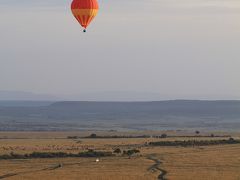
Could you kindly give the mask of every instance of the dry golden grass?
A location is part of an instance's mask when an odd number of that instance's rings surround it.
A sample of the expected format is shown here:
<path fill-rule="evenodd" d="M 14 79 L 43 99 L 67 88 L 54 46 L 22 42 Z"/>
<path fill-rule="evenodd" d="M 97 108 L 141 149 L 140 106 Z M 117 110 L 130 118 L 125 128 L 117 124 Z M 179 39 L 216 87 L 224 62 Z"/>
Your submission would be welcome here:
<path fill-rule="evenodd" d="M 146 154 L 154 154 L 162 163 L 161 168 L 167 171 L 167 178 L 170 179 L 183 180 L 240 180 L 240 145 L 218 145 L 216 146 L 211 146 L 198 148 L 166 147 L 156 147 L 147 149 L 143 152 Z"/>
<path fill-rule="evenodd" d="M 15 174 L 17 175 L 7 177 L 6 179 L 13 180 L 24 179 L 22 180 L 39 179 L 62 179 L 67 180 L 71 179 L 96 180 L 127 180 L 156 179 L 161 173 L 159 169 L 150 168 L 156 163 L 148 157 L 152 157 L 162 162 L 158 167 L 168 172 L 166 178 L 172 180 L 240 180 L 240 145 L 224 145 L 197 147 L 190 147 L 186 148 L 180 147 L 144 147 L 143 144 L 150 141 L 159 141 L 163 139 L 146 138 L 146 139 L 139 138 L 131 139 L 79 139 L 75 140 L 69 139 L 65 139 L 68 135 L 77 135 L 73 133 L 55 133 L 36 133 L 29 137 L 30 133 L 12 133 L 0 133 L 0 137 L 7 136 L 13 138 L 17 136 L 23 138 L 29 139 L 0 139 L 0 154 L 6 154 L 11 152 L 23 154 L 35 151 L 44 152 L 59 152 L 59 151 L 75 153 L 89 149 L 111 151 L 115 148 L 119 147 L 122 149 L 139 148 L 141 152 L 141 156 L 137 156 L 130 159 L 122 156 L 101 158 L 99 163 L 96 163 L 94 158 L 65 158 L 43 159 L 15 160 L 0 160 L 0 176 Z M 197 139 L 199 138 L 170 138 L 162 140 L 178 140 Z M 61 168 L 53 169 L 59 164 L 63 164 Z M 200 138 L 203 139 L 212 139 L 210 138 Z"/>
<path fill-rule="evenodd" d="M 92 180 L 101 179 L 105 180 L 115 179 L 119 180 L 132 179 L 138 180 L 139 179 L 155 179 L 157 174 L 153 174 L 145 170 L 153 163 L 151 161 L 144 158 L 133 158 L 131 159 L 119 157 L 115 157 L 111 158 L 106 158 L 100 159 L 100 163 L 96 163 L 94 158 L 79 158 L 47 159 L 39 159 L 19 161 L 3 161 L 0 166 L 1 174 L 17 173 L 18 175 L 7 178 L 11 180 L 18 179 L 25 179 L 23 180 L 38 179 L 40 180 L 45 179 L 87 179 Z M 55 166 L 59 163 L 63 163 L 63 167 L 55 170 L 50 170 L 45 168 L 50 168 Z"/>

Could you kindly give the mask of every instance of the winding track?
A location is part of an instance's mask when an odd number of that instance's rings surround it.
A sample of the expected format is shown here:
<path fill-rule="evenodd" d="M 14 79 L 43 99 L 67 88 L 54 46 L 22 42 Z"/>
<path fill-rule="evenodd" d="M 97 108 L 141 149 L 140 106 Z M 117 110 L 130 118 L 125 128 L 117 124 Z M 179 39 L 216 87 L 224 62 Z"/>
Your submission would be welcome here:
<path fill-rule="evenodd" d="M 54 166 L 52 165 L 46 168 L 38 169 L 39 170 L 27 171 L 19 172 L 15 173 L 11 173 L 0 176 L 0 179 L 4 179 L 7 178 L 24 174 L 33 173 L 43 171 L 48 171 L 55 170 L 59 168 L 61 168 L 67 166 L 77 165 L 81 165 L 88 162 L 81 162 L 79 163 L 73 163 L 55 164 Z M 159 159 L 158 160 L 154 154 L 151 155 L 147 156 L 147 159 L 154 161 L 154 164 L 148 168 L 148 171 L 154 170 L 155 171 L 160 171 L 160 175 L 158 176 L 158 180 L 168 180 L 165 177 L 167 173 L 168 172 L 159 167 L 162 163 Z"/>
<path fill-rule="evenodd" d="M 160 171 L 160 175 L 158 176 L 158 180 L 167 180 L 165 177 L 167 173 L 167 171 L 159 167 L 162 163 L 162 162 L 153 155 L 150 155 L 146 158 L 155 162 L 155 164 L 154 164 L 148 168 L 148 171 L 152 170 L 156 170 Z"/>
<path fill-rule="evenodd" d="M 36 170 L 30 171 L 26 171 L 15 173 L 11 173 L 0 176 L 0 179 L 4 179 L 10 177 L 19 175 L 24 174 L 33 173 L 43 171 L 49 171 L 56 170 L 56 169 L 68 166 L 79 165 L 84 165 L 85 163 L 89 163 L 88 160 L 87 162 L 71 163 L 56 164 L 54 165 L 49 166 L 49 167 Z"/>

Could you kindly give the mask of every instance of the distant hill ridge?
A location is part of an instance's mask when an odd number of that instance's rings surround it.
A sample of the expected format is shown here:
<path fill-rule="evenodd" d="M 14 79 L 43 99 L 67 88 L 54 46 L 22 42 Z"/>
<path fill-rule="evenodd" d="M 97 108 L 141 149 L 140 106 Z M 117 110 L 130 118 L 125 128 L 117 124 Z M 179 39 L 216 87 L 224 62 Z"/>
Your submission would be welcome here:
<path fill-rule="evenodd" d="M 0 106 L 0 130 L 64 130 L 76 130 L 80 128 L 116 128 L 116 127 L 137 129 L 148 128 L 177 128 L 195 128 L 204 127 L 216 129 L 240 129 L 240 101 L 209 101 L 187 100 L 173 100 L 169 101 L 160 101 L 138 102 L 110 102 L 68 101 L 56 102 L 39 106 L 34 105 L 30 106 Z"/>
<path fill-rule="evenodd" d="M 96 113 L 113 113 L 117 114 L 120 113 L 135 114 L 133 113 L 140 114 L 145 113 L 149 115 L 155 114 L 156 115 L 191 115 L 195 114 L 202 115 L 213 115 L 211 116 L 220 115 L 240 115 L 240 101 L 209 101 L 187 100 L 172 100 L 170 101 L 163 101 L 141 102 L 95 102 L 79 101 L 71 102 L 73 101 L 58 102 L 54 103 L 49 106 L 50 109 L 58 109 L 64 111 L 70 111 L 73 113 L 87 112 Z"/>
<path fill-rule="evenodd" d="M 76 105 L 86 103 L 84 104 L 98 103 L 107 104 L 111 103 L 116 104 L 150 104 L 165 103 L 163 104 L 176 103 L 240 103 L 240 100 L 164 100 L 160 101 L 59 101 L 52 104 L 53 105 L 59 105 L 63 104 L 72 105 Z"/>
<path fill-rule="evenodd" d="M 165 101 L 131 101 L 127 102 L 107 101 L 62 101 L 53 103 L 49 106 L 54 107 L 67 107 L 90 106 L 100 106 L 98 105 L 107 106 L 155 106 L 174 107 L 188 106 L 189 107 L 195 106 L 196 107 L 213 106 L 211 107 L 222 106 L 233 106 L 240 107 L 240 100 L 217 100 L 213 101 L 203 100 L 169 100 Z"/>

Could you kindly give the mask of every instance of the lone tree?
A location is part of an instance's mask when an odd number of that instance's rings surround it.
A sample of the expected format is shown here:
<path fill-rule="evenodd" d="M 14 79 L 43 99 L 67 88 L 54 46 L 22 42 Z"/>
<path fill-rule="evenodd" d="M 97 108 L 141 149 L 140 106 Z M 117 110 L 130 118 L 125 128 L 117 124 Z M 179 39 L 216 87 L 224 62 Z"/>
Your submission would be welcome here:
<path fill-rule="evenodd" d="M 195 134 L 198 135 L 200 134 L 200 131 L 196 130 L 198 131 L 195 131 Z"/>

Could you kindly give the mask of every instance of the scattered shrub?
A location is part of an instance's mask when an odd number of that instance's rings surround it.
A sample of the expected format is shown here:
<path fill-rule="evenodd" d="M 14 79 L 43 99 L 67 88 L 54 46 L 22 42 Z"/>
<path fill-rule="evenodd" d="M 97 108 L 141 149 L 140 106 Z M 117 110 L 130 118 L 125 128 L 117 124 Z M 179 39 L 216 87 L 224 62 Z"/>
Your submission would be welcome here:
<path fill-rule="evenodd" d="M 126 150 L 128 151 L 124 150 L 123 152 L 123 156 L 124 155 L 132 156 L 133 154 L 140 153 L 140 151 L 136 149 L 131 149 L 133 150 Z"/>
<path fill-rule="evenodd" d="M 136 136 L 128 135 L 130 136 L 117 135 L 113 135 L 101 136 L 94 134 L 89 135 L 91 136 L 84 137 L 87 138 L 97 138 L 101 139 L 100 138 L 105 139 L 109 139 L 113 138 L 111 139 L 116 138 L 149 138 L 152 136 L 146 135 Z"/>
<path fill-rule="evenodd" d="M 69 136 L 66 138 L 71 139 L 77 139 L 81 137 L 76 136 Z"/>
<path fill-rule="evenodd" d="M 121 149 L 119 148 L 118 148 L 114 150 L 113 153 L 120 154 L 121 153 Z"/>
<path fill-rule="evenodd" d="M 103 152 L 90 150 L 85 152 L 80 152 L 78 155 L 78 157 L 102 157 L 113 156 L 112 152 Z"/>
<path fill-rule="evenodd" d="M 97 138 L 97 135 L 93 133 L 93 134 L 90 135 L 89 138 Z"/>
<path fill-rule="evenodd" d="M 160 138 L 167 138 L 167 133 L 166 135 L 165 133 L 161 135 Z"/>

